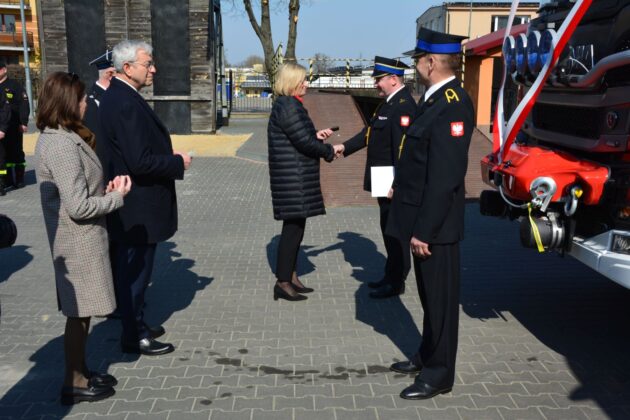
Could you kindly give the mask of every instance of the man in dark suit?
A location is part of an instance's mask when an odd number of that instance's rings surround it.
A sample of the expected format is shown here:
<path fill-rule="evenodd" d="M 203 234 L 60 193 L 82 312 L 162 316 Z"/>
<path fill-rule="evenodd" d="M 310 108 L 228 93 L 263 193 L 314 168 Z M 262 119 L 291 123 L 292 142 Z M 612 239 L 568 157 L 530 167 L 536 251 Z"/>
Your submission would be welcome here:
<path fill-rule="evenodd" d="M 117 303 L 121 315 L 123 330 L 121 343 L 123 352 L 157 355 L 171 352 L 175 349 L 172 344 L 162 343 L 154 339 L 164 333 L 164 328 L 149 328 L 143 318 L 144 293 L 151 277 L 157 243 L 169 239 L 177 231 L 177 209 L 174 179 L 182 179 L 191 162 L 191 158 L 185 153 L 173 152 L 169 132 L 138 91 L 143 87 L 152 85 L 156 68 L 152 60 L 152 47 L 146 43 L 139 41 L 123 41 L 114 47 L 112 56 L 116 74 L 109 87 L 102 95 L 99 108 L 99 129 L 102 134 L 100 154 L 106 179 L 125 174 L 130 175 L 133 183 L 131 191 L 125 198 L 125 206 L 108 216 L 108 230 L 112 244 L 111 255 Z"/>
<path fill-rule="evenodd" d="M 374 84 L 380 96 L 386 98 L 378 106 L 366 128 L 344 143 L 343 155 L 347 156 L 367 146 L 367 156 L 364 179 L 364 190 L 372 192 L 372 182 L 371 173 L 373 167 L 383 167 L 394 168 L 398 161 L 399 149 L 403 136 L 415 112 L 416 104 L 408 89 L 404 86 L 404 70 L 410 68 L 397 59 L 392 59 L 376 56 L 372 76 L 375 80 Z M 410 258 L 407 244 L 403 246 L 397 238 L 384 234 L 390 207 L 390 200 L 385 194 L 377 197 L 380 213 L 380 226 L 387 254 L 387 258 L 384 270 L 384 277 L 379 281 L 368 283 L 368 287 L 378 288 L 369 295 L 374 298 L 386 298 L 404 293 L 404 281 L 410 269 Z"/>
<path fill-rule="evenodd" d="M 100 104 L 100 100 L 102 95 L 109 86 L 110 82 L 116 71 L 111 60 L 112 52 L 108 50 L 102 55 L 89 63 L 97 68 L 99 78 L 92 86 L 87 96 L 87 105 L 83 120 L 84 124 L 93 132 L 97 135 L 97 148 L 99 144 L 98 137 L 98 108 Z"/>
<path fill-rule="evenodd" d="M 423 337 L 419 350 L 411 360 L 395 363 L 390 367 L 393 371 L 405 373 L 418 373 L 413 384 L 401 392 L 401 397 L 407 399 L 426 399 L 451 390 L 454 383 L 458 335 L 460 274 L 459 243 L 463 238 L 464 224 L 465 192 L 464 180 L 467 168 L 469 146 L 474 126 L 474 112 L 472 102 L 455 75 L 461 67 L 461 41 L 463 37 L 431 31 L 423 28 L 419 30 L 416 49 L 408 53 L 414 58 L 419 79 L 427 88 L 401 147 L 401 156 L 394 181 L 392 208 L 386 231 L 410 245 L 419 293 L 424 312 Z"/>

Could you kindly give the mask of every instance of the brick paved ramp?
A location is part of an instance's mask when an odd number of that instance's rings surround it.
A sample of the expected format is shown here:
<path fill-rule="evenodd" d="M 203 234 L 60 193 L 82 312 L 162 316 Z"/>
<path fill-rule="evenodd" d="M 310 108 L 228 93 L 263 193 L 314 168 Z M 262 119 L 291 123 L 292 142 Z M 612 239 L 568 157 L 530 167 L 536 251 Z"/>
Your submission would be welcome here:
<path fill-rule="evenodd" d="M 321 177 L 322 191 L 326 205 L 333 207 L 348 205 L 373 205 L 375 201 L 368 192 L 363 191 L 363 181 L 366 157 L 366 149 L 363 149 L 346 158 L 338 159 L 329 164 L 322 161 L 321 170 Z M 321 129 L 334 126 L 339 126 L 340 130 L 327 140 L 332 144 L 341 144 L 363 129 L 365 125 L 360 113 L 356 106 L 352 97 L 348 94 L 325 93 L 311 90 L 305 97 L 305 106 L 308 110 L 316 128 Z"/>
<path fill-rule="evenodd" d="M 519 248 L 515 223 L 479 217 L 476 203 L 467 205 L 467 237 L 462 245 L 463 263 L 459 355 L 454 392 L 428 401 L 407 402 L 397 395 L 412 379 L 387 371 L 388 364 L 415 352 L 421 332 L 416 326 L 422 315 L 413 275 L 401 299 L 370 301 L 366 282 L 380 277 L 383 258 L 376 207 L 339 207 L 309 221 L 298 266 L 303 281 L 317 290 L 303 303 L 271 300 L 273 277 L 270 269 L 281 224 L 272 220 L 266 165 L 237 158 L 198 158 L 184 181 L 178 183 L 181 229 L 174 238 L 158 247 L 155 276 L 148 292 L 147 320 L 166 327 L 164 339 L 177 345 L 176 353 L 152 358 L 124 355 L 118 349 L 119 323 L 95 318 L 88 347 L 90 368 L 111 371 L 120 380 L 115 396 L 105 401 L 68 408 L 57 404 L 62 375 L 62 339 L 64 319 L 56 310 L 50 256 L 43 227 L 38 189 L 29 170 L 27 188 L 0 198 L 0 212 L 14 216 L 20 231 L 17 245 L 0 251 L 0 298 L 3 306 L 0 327 L 0 418 L 7 419 L 213 419 L 381 419 L 630 419 L 629 357 L 630 293 L 572 260 Z"/>

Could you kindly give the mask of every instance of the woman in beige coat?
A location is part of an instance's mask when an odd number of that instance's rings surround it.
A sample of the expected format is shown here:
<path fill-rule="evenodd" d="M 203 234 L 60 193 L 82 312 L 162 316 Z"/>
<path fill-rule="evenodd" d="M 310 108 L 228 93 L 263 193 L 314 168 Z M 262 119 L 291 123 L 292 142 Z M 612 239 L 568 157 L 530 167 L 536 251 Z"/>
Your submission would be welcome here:
<path fill-rule="evenodd" d="M 115 393 L 113 387 L 117 382 L 112 375 L 91 373 L 87 368 L 85 361 L 85 347 L 91 316 L 107 315 L 116 308 L 109 256 L 105 215 L 123 206 L 123 197 L 129 192 L 131 185 L 130 177 L 118 177 L 104 187 L 102 167 L 94 151 L 95 140 L 93 135 L 81 122 L 86 106 L 85 86 L 75 74 L 53 73 L 45 81 L 38 103 L 37 126 L 40 132 L 35 151 L 37 161 L 36 172 L 40 188 L 42 207 L 54 265 L 57 295 L 59 308 L 67 318 L 64 338 L 65 360 L 65 378 L 61 393 L 62 404 L 72 404 L 82 401 L 93 401 L 109 397 Z"/>

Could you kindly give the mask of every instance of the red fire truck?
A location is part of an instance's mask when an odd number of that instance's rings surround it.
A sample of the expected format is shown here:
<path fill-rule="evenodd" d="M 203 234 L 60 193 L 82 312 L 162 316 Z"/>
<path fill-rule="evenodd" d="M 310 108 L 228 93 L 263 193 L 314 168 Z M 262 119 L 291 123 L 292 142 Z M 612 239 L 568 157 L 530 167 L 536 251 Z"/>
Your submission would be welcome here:
<path fill-rule="evenodd" d="M 521 242 L 524 246 L 537 248 L 540 252 L 553 251 L 569 254 L 600 273 L 630 289 L 630 0 L 546 0 L 541 2 L 537 18 L 531 21 L 527 33 L 505 37 L 503 48 L 505 75 L 518 84 L 523 99 L 508 121 L 495 120 L 495 136 L 493 152 L 481 161 L 483 181 L 495 189 L 483 193 L 480 200 L 481 213 L 488 216 L 505 217 L 519 221 Z M 500 102 L 497 115 L 510 115 Z"/>

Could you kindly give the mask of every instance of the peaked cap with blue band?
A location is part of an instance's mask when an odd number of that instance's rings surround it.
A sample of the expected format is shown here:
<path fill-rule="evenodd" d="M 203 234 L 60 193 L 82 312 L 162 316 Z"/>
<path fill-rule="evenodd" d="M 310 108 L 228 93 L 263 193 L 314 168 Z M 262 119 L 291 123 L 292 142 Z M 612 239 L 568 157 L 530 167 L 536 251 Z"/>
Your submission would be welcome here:
<path fill-rule="evenodd" d="M 467 39 L 467 37 L 438 32 L 424 28 L 420 28 L 417 37 L 417 43 L 415 49 L 406 52 L 403 54 L 413 57 L 429 53 L 434 54 L 458 54 L 462 52 L 461 41 Z"/>
<path fill-rule="evenodd" d="M 374 63 L 374 69 L 371 77 L 378 78 L 387 75 L 393 75 L 404 76 L 404 71 L 410 67 L 405 64 L 397 59 L 391 59 L 379 56 L 375 56 Z"/>
<path fill-rule="evenodd" d="M 104 53 L 104 54 L 93 60 L 88 64 L 90 65 L 94 65 L 96 66 L 98 70 L 102 70 L 113 67 L 112 56 L 112 51 L 108 50 Z"/>

